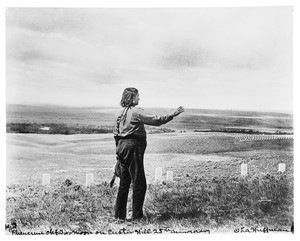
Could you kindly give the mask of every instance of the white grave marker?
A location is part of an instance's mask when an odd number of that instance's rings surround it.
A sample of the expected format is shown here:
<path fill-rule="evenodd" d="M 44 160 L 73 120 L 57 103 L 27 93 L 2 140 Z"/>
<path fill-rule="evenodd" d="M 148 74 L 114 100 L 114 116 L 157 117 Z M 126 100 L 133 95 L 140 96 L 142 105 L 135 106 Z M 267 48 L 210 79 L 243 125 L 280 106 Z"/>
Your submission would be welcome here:
<path fill-rule="evenodd" d="M 286 168 L 286 164 L 284 163 L 279 163 L 278 167 L 278 171 L 281 172 L 285 172 Z"/>
<path fill-rule="evenodd" d="M 94 175 L 91 173 L 87 173 L 86 176 L 86 186 L 90 186 L 93 182 L 94 178 Z"/>
<path fill-rule="evenodd" d="M 241 166 L 241 176 L 246 176 L 248 171 L 248 167 L 246 163 L 242 163 Z"/>
<path fill-rule="evenodd" d="M 161 182 L 162 180 L 162 169 L 163 168 L 159 167 L 155 169 L 155 182 Z"/>
<path fill-rule="evenodd" d="M 169 181 L 173 182 L 173 171 L 167 171 L 167 181 Z"/>
<path fill-rule="evenodd" d="M 46 173 L 42 175 L 42 184 L 45 185 L 49 185 L 50 183 L 50 174 L 48 173 Z"/>

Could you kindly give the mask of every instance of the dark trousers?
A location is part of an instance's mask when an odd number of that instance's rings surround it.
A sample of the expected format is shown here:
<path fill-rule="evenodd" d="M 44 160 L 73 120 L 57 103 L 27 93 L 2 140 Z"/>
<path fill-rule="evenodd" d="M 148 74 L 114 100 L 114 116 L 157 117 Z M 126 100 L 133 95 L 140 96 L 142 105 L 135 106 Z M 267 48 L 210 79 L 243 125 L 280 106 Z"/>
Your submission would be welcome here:
<path fill-rule="evenodd" d="M 121 170 L 120 183 L 117 196 L 115 210 L 115 218 L 122 219 L 126 219 L 126 209 L 128 197 L 129 189 L 131 182 L 133 183 L 132 210 L 132 219 L 135 220 L 143 218 L 143 205 L 147 186 L 146 182 L 143 159 L 144 159 L 144 154 L 146 147 L 146 140 L 128 139 L 122 139 L 118 141 L 117 148 L 116 152 L 120 162 L 121 163 L 120 168 Z"/>

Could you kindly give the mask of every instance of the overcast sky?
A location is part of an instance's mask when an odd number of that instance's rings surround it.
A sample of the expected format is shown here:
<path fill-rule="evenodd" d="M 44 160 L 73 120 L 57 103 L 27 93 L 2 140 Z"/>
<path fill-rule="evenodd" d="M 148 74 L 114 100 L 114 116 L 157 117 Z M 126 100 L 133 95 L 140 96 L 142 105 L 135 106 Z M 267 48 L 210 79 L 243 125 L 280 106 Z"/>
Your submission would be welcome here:
<path fill-rule="evenodd" d="M 6 25 L 7 103 L 24 104 L 55 104 L 73 106 L 118 106 L 124 88 L 133 86 L 139 89 L 141 101 L 140 105 L 144 107 L 174 107 L 181 105 L 187 108 L 238 109 L 255 110 L 275 110 L 292 111 L 292 7 L 250 7 L 245 8 L 139 9 L 69 9 L 9 8 L 7 12 Z"/>

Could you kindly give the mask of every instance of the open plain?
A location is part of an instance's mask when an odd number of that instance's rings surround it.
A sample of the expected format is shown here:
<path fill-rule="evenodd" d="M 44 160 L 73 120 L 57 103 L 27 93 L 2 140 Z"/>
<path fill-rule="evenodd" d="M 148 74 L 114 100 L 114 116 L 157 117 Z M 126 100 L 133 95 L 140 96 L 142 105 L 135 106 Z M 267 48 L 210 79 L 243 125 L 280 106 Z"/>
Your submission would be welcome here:
<path fill-rule="evenodd" d="M 241 232 L 242 227 L 262 229 L 266 227 L 274 231 L 289 232 L 293 221 L 293 180 L 294 170 L 293 141 L 291 123 L 292 117 L 288 115 L 267 113 L 232 113 L 224 119 L 225 112 L 204 112 L 187 111 L 187 116 L 168 126 L 172 131 L 162 132 L 158 129 L 148 136 L 144 163 L 148 186 L 145 204 L 146 221 L 136 224 L 129 223 L 115 224 L 113 218 L 113 210 L 117 189 L 117 184 L 111 189 L 108 184 L 112 176 L 112 167 L 116 161 L 115 152 L 115 145 L 112 133 L 94 134 L 53 134 L 7 133 L 6 138 L 7 161 L 7 203 L 6 228 L 8 233 L 37 232 L 46 233 L 50 229 L 73 233 L 118 232 L 125 229 L 129 232 L 135 232 L 147 229 L 154 233 L 161 228 L 165 232 L 199 232 L 207 230 L 211 232 Z M 24 115 L 10 113 L 7 123 L 33 123 L 40 126 L 47 126 L 46 118 L 37 111 Z M 154 176 L 156 167 L 163 167 L 163 179 L 166 180 L 166 171 L 174 171 L 174 182 L 154 183 Z M 231 118 L 236 119 L 235 128 L 241 130 L 251 130 L 251 124 L 254 129 L 265 133 L 255 132 L 255 136 L 248 133 L 232 132 L 233 123 L 227 122 Z M 76 111 L 67 112 L 67 116 L 63 117 L 63 111 L 59 111 L 60 121 L 67 123 L 68 118 L 72 115 L 72 126 L 76 117 Z M 85 188 L 86 174 L 92 173 L 94 177 L 93 185 Z M 42 176 L 48 172 L 51 178 L 50 185 L 42 186 Z M 246 163 L 248 167 L 247 176 L 241 176 L 241 163 Z M 286 168 L 284 173 L 277 172 L 279 163 L 285 163 Z M 92 122 L 86 121 L 86 127 L 94 126 L 97 114 L 93 115 Z M 207 128 L 202 129 L 201 122 L 197 122 L 202 116 Z M 230 129 L 230 133 L 215 130 L 220 128 Z M 128 217 L 131 211 L 129 196 L 128 209 Z M 47 115 L 56 116 L 52 109 Z M 103 117 L 112 116 L 111 110 Z M 99 115 L 100 122 L 105 126 L 105 122 Z M 81 111 L 82 116 L 81 125 L 85 122 Z"/>

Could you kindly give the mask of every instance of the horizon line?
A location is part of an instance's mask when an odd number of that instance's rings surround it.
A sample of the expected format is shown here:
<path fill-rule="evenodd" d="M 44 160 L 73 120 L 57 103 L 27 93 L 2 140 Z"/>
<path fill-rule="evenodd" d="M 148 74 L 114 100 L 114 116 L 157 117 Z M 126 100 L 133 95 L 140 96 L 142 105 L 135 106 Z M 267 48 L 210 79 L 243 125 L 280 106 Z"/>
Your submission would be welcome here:
<path fill-rule="evenodd" d="M 40 103 L 32 104 L 34 103 L 22 104 L 10 103 L 6 103 L 6 106 L 10 105 L 29 106 L 42 106 L 55 107 L 74 108 L 121 108 L 121 106 L 117 106 L 93 105 L 85 105 L 87 106 L 81 105 L 83 106 L 75 105 L 66 105 L 58 104 Z M 283 110 L 265 109 L 261 110 L 257 109 L 240 109 L 230 108 L 226 109 L 218 108 L 197 108 L 193 107 L 189 108 L 182 106 L 187 110 L 207 110 L 226 111 L 236 111 L 255 112 L 271 112 L 289 114 L 294 114 L 294 110 Z M 145 106 L 140 106 L 141 108 L 145 108 L 145 109 L 149 108 L 166 109 L 175 109 L 178 107 L 171 107 L 159 106 L 161 107 L 154 106 L 148 107 L 150 106 L 143 107 Z"/>

